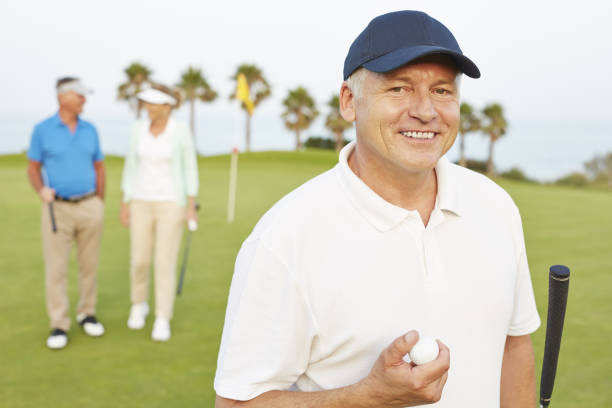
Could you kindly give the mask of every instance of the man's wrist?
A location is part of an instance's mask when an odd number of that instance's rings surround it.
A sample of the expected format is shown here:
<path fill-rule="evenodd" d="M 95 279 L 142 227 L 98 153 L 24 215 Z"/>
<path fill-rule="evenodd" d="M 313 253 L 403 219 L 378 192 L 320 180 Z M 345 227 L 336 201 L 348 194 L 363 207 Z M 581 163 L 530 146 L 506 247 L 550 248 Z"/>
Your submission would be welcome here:
<path fill-rule="evenodd" d="M 375 387 L 372 386 L 372 382 L 369 376 L 356 383 L 350 386 L 350 392 L 356 397 L 354 401 L 359 401 L 359 407 L 371 407 L 375 406 L 377 407 L 381 407 L 385 406 L 382 399 L 375 391 Z"/>
<path fill-rule="evenodd" d="M 46 193 L 49 189 L 50 190 L 49 188 L 43 185 L 37 190 L 37 194 L 42 198 Z M 52 194 L 53 196 L 55 195 L 53 194 Z"/>

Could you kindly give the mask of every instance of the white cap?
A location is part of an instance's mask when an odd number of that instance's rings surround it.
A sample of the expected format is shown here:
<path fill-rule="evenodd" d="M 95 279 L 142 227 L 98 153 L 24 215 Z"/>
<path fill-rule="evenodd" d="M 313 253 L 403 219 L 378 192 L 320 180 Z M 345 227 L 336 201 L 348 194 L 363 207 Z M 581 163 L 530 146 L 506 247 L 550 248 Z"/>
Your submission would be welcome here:
<path fill-rule="evenodd" d="M 92 94 L 93 90 L 85 86 L 79 79 L 77 79 L 61 84 L 57 89 L 57 93 L 60 94 L 72 91 L 76 93 L 81 95 L 85 95 Z"/>
<path fill-rule="evenodd" d="M 177 101 L 175 98 L 163 92 L 156 89 L 151 88 L 140 92 L 137 95 L 138 99 L 144 102 L 152 104 L 167 104 L 172 106 L 176 105 Z"/>

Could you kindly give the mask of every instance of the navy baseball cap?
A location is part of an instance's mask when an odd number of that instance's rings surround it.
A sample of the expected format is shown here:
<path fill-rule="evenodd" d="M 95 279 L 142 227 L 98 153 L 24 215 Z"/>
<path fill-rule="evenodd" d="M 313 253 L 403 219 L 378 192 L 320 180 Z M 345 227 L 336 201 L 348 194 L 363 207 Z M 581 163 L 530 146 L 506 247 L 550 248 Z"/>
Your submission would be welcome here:
<path fill-rule="evenodd" d="M 479 78 L 480 72 L 477 66 L 463 54 L 454 36 L 442 23 L 423 12 L 415 11 L 398 11 L 385 14 L 374 18 L 352 43 L 344 63 L 344 81 L 358 68 L 363 67 L 371 71 L 380 73 L 390 71 L 421 57 L 432 54 L 441 54 L 448 55 L 453 58 L 459 70 L 470 77 Z"/>

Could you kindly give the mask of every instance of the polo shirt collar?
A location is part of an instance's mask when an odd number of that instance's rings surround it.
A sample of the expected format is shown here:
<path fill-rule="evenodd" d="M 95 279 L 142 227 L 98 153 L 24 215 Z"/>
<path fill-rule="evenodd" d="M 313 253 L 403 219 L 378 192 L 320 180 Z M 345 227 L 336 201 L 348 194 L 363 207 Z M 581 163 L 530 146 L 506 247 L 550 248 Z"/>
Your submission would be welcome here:
<path fill-rule="evenodd" d="M 420 218 L 418 211 L 405 209 L 392 204 L 382 198 L 366 185 L 350 168 L 348 164 L 348 159 L 355 146 L 354 141 L 344 147 L 339 154 L 338 172 L 341 183 L 350 200 L 364 217 L 378 230 L 382 232 L 389 231 L 408 218 Z M 457 215 L 462 214 L 460 207 L 453 175 L 452 164 L 443 156 L 435 166 L 438 186 L 435 206 L 432 214 L 437 210 L 445 210 Z"/>
<path fill-rule="evenodd" d="M 53 123 L 56 125 L 66 126 L 62 121 L 59 115 L 59 112 L 56 112 L 56 114 L 52 116 Z M 80 117 L 80 116 L 77 116 L 77 129 L 81 122 Z"/>
<path fill-rule="evenodd" d="M 438 189 L 436 201 L 436 207 L 442 210 L 448 211 L 458 216 L 463 215 L 463 210 L 461 203 L 459 187 L 454 164 L 450 163 L 446 156 L 442 156 L 439 160 L 436 166 L 437 185 Z"/>
<path fill-rule="evenodd" d="M 59 112 L 56 113 L 56 114 L 52 116 L 53 123 L 56 125 L 63 125 L 63 121 L 62 123 L 61 119 L 59 115 Z"/>

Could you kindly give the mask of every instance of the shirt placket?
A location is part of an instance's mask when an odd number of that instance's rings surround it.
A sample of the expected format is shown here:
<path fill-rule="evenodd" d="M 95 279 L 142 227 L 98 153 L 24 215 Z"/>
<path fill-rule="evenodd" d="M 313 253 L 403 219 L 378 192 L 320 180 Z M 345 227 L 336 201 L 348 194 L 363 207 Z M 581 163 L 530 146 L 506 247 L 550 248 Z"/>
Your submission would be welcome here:
<path fill-rule="evenodd" d="M 418 249 L 423 275 L 424 289 L 431 294 L 444 293 L 448 290 L 448 282 L 441 259 L 441 255 L 435 232 L 436 227 L 442 223 L 444 219 L 443 213 L 438 209 L 433 210 L 429 221 L 426 228 L 423 224 L 421 218 L 417 215 L 408 219 L 408 227 Z"/>
<path fill-rule="evenodd" d="M 422 251 L 424 264 L 426 272 L 426 290 L 432 293 L 443 294 L 448 291 L 448 282 L 445 270 L 442 261 L 441 253 L 436 236 L 436 229 L 444 220 L 444 214 L 437 207 L 432 213 L 427 227 L 422 229 Z"/>

